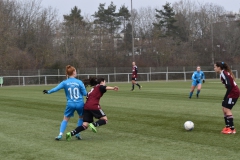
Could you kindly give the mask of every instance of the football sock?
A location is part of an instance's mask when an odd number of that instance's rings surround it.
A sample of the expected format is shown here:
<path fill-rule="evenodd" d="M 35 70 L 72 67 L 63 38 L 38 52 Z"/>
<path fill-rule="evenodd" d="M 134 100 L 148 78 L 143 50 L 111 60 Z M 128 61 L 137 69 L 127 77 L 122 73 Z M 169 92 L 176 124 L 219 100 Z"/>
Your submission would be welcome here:
<path fill-rule="evenodd" d="M 78 119 L 77 127 L 82 125 L 83 123 L 83 119 L 81 118 Z"/>
<path fill-rule="evenodd" d="M 104 120 L 98 120 L 97 122 L 92 123 L 95 127 L 102 126 L 100 125 L 104 125 L 108 122 Z"/>
<path fill-rule="evenodd" d="M 234 130 L 233 116 L 231 115 L 227 115 L 227 120 L 228 118 L 229 125 L 232 130 Z"/>
<path fill-rule="evenodd" d="M 132 90 L 134 90 L 134 84 L 132 84 Z"/>
<path fill-rule="evenodd" d="M 82 131 L 86 130 L 88 128 L 86 126 L 82 125 L 80 126 L 79 126 L 74 130 L 71 131 L 71 136 L 73 136 L 77 134 Z"/>
<path fill-rule="evenodd" d="M 189 95 L 190 99 L 192 96 L 193 92 L 190 92 Z"/>
<path fill-rule="evenodd" d="M 64 120 L 63 120 L 60 127 L 60 135 L 62 135 L 66 128 L 68 123 L 68 121 Z"/>
<path fill-rule="evenodd" d="M 227 118 L 227 115 L 224 115 L 225 124 L 228 129 L 229 126 L 229 122 Z"/>
<path fill-rule="evenodd" d="M 140 89 L 140 86 L 137 82 L 136 84 Z"/>
<path fill-rule="evenodd" d="M 197 90 L 197 95 L 199 95 L 200 91 L 201 90 Z"/>

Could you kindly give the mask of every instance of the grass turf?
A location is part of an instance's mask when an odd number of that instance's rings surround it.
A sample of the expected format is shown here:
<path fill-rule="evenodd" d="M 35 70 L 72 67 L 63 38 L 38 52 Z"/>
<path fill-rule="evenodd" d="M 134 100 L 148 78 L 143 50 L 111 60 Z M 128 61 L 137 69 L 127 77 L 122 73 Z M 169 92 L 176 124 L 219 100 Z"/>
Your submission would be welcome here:
<path fill-rule="evenodd" d="M 55 86 L 29 86 L 19 87 L 13 86 L 0 88 L 0 137 L 1 141 L 0 150 L 0 160 L 16 159 L 21 160 L 46 160 L 63 159 L 74 160 L 78 159 L 83 160 L 101 159 L 114 160 L 122 159 L 137 160 L 143 160 L 148 159 L 155 160 L 173 160 L 177 159 L 184 160 L 195 160 L 215 159 L 219 160 L 232 159 L 238 159 L 240 155 L 240 146 L 238 145 L 240 134 L 232 135 L 224 135 L 219 133 L 224 126 L 224 122 L 221 107 L 221 101 L 225 93 L 225 88 L 219 81 L 209 80 L 203 85 L 199 100 L 193 95 L 193 99 L 188 99 L 191 82 L 174 81 L 170 82 L 139 82 L 143 87 L 141 91 L 135 86 L 135 91 L 131 92 L 131 83 L 110 83 L 111 86 L 118 85 L 121 89 L 117 92 L 111 91 L 107 91 L 101 100 L 101 105 L 108 117 L 109 123 L 105 126 L 98 127 L 98 133 L 93 133 L 90 129 L 81 133 L 83 140 L 77 140 L 73 137 L 72 141 L 65 141 L 65 135 L 62 141 L 55 141 L 54 139 L 58 134 L 60 124 L 62 120 L 66 102 L 63 90 L 47 96 L 41 93 L 43 89 L 49 89 Z M 236 129 L 240 128 L 240 111 L 238 102 L 233 109 L 234 120 Z M 194 121 L 195 127 L 193 131 L 188 131 L 184 130 L 183 125 L 186 120 Z M 77 113 L 70 121 L 66 131 L 70 131 L 76 127 L 77 119 Z"/>

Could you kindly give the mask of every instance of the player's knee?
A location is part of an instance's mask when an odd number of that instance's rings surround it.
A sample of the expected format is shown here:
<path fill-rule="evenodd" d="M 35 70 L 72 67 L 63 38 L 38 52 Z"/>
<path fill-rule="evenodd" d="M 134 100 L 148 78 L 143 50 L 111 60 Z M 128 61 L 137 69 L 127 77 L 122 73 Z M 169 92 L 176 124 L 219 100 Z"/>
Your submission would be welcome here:
<path fill-rule="evenodd" d="M 104 120 L 105 120 L 107 124 L 107 120 L 108 122 L 107 116 L 102 117 L 99 119 Z"/>
<path fill-rule="evenodd" d="M 89 124 L 88 122 L 83 122 L 83 125 L 82 125 L 86 130 L 88 128 Z"/>

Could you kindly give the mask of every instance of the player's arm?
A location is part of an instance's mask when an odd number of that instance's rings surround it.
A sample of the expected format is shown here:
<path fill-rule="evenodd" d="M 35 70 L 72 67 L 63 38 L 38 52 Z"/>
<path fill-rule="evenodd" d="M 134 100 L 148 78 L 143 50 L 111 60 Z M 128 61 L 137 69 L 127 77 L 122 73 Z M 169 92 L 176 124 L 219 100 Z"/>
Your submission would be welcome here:
<path fill-rule="evenodd" d="M 80 84 L 80 92 L 81 92 L 83 96 L 87 96 L 87 92 L 84 84 L 83 83 L 82 81 Z"/>
<path fill-rule="evenodd" d="M 138 71 L 138 70 L 136 66 L 133 68 L 135 68 L 135 72 L 137 75 Z"/>
<path fill-rule="evenodd" d="M 225 85 L 227 90 L 225 96 L 224 95 L 224 100 L 227 98 L 232 88 L 232 86 L 230 82 L 230 80 L 226 74 L 225 75 Z"/>
<path fill-rule="evenodd" d="M 43 90 L 43 93 L 46 94 L 50 94 L 58 91 L 64 87 L 63 82 L 62 81 L 59 85 L 54 88 L 53 88 L 50 90 Z"/>
<path fill-rule="evenodd" d="M 204 84 L 205 82 L 205 75 L 203 71 L 202 73 L 202 78 Z"/>
<path fill-rule="evenodd" d="M 195 81 L 197 80 L 195 71 L 192 76 L 192 80 Z"/>
<path fill-rule="evenodd" d="M 107 85 L 106 90 L 113 90 L 118 91 L 119 87 L 116 86 L 112 87 L 108 86 Z"/>

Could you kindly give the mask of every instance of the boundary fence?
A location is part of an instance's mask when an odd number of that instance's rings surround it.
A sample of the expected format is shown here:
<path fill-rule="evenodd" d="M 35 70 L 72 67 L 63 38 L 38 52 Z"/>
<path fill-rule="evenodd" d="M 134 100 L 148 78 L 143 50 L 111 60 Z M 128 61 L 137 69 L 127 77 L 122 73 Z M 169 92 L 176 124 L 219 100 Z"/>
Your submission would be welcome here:
<path fill-rule="evenodd" d="M 12 76 L 1 76 L 0 74 L 0 78 L 4 81 L 3 85 L 19 85 L 23 86 L 28 85 L 42 85 L 55 84 L 59 83 L 67 77 L 63 74 L 61 74 L 60 70 L 58 70 L 57 74 L 39 74 L 41 73 L 38 69 L 38 74 L 32 75 L 20 75 L 19 71 L 18 70 L 18 75 Z M 144 81 L 148 82 L 152 81 L 163 80 L 167 81 L 172 80 L 181 80 L 185 81 L 190 80 L 192 75 L 194 71 L 185 71 L 185 68 L 183 68 L 183 71 L 168 71 L 168 67 L 166 71 L 154 72 L 152 72 L 151 67 L 150 67 L 148 72 L 144 72 L 138 73 L 138 81 Z M 128 82 L 128 84 L 131 80 L 131 74 L 133 73 L 98 73 L 96 68 L 96 73 L 88 73 L 78 74 L 77 77 L 79 79 L 84 79 L 88 78 L 92 76 L 101 77 L 105 78 L 106 82 L 110 83 L 113 82 Z M 219 75 L 213 71 L 204 71 L 203 69 L 206 79 L 215 79 L 219 78 Z M 236 70 L 232 70 L 236 77 L 238 80 L 238 71 Z"/>

